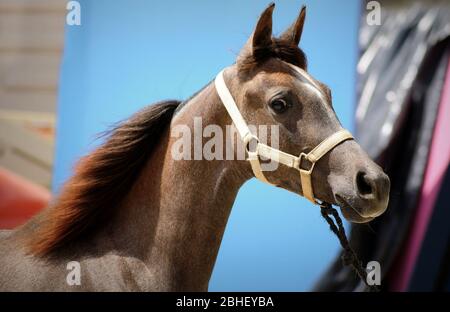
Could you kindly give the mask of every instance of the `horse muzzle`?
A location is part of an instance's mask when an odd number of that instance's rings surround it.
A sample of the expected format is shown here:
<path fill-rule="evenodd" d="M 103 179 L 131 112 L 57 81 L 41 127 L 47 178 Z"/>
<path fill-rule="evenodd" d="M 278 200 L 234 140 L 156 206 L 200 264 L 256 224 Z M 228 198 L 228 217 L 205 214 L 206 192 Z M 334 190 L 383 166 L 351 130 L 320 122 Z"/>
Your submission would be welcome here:
<path fill-rule="evenodd" d="M 363 223 L 368 222 L 381 215 L 385 212 L 388 206 L 390 185 L 389 177 L 380 170 L 363 171 L 361 170 L 357 172 L 354 178 L 353 191 L 349 192 L 342 191 L 334 193 L 335 200 L 338 205 L 341 206 L 344 217 L 348 220 L 355 223 Z"/>

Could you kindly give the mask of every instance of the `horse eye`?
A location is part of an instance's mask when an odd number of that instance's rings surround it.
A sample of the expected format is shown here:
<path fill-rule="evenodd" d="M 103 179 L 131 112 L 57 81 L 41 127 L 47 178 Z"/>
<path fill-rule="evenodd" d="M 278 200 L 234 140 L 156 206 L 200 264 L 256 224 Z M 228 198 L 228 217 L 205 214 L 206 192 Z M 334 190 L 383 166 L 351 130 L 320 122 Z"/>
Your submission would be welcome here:
<path fill-rule="evenodd" d="M 288 106 L 285 100 L 281 99 L 274 99 L 270 104 L 270 106 L 274 112 L 279 114 L 284 112 L 287 110 Z"/>

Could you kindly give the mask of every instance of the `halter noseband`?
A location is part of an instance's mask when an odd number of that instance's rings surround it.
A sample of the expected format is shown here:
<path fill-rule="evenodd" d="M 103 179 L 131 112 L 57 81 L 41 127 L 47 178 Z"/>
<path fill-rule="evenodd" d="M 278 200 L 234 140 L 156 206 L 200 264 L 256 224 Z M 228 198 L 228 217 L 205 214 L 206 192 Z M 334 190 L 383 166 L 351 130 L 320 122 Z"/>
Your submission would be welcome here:
<path fill-rule="evenodd" d="M 273 185 L 265 176 L 261 167 L 260 160 L 260 156 L 277 162 L 289 167 L 297 169 L 300 174 L 300 180 L 303 192 L 303 196 L 315 204 L 320 204 L 315 200 L 313 189 L 311 176 L 316 162 L 335 147 L 344 141 L 353 139 L 352 135 L 348 130 L 343 129 L 336 132 L 324 140 L 312 150 L 308 153 L 301 153 L 298 157 L 273 148 L 265 144 L 261 143 L 256 135 L 252 134 L 246 122 L 243 118 L 224 80 L 222 71 L 215 77 L 215 86 L 221 100 L 237 129 L 247 151 L 248 156 L 247 160 L 250 162 L 252 170 L 256 178 L 268 184 Z M 310 82 L 310 78 L 304 74 L 302 70 L 294 65 L 288 64 L 294 69 L 304 78 Z M 309 168 L 301 168 L 303 158 L 311 164 Z M 256 148 L 250 152 L 249 144 L 252 140 L 256 142 Z"/>

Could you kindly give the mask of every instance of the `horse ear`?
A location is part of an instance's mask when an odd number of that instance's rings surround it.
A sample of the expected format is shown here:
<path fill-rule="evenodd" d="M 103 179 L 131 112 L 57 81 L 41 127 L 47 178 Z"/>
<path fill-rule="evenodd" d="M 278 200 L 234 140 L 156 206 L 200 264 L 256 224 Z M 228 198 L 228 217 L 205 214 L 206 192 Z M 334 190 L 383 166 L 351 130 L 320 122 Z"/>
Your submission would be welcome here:
<path fill-rule="evenodd" d="M 259 19 L 256 27 L 252 37 L 252 49 L 253 51 L 259 47 L 264 47 L 272 44 L 272 15 L 275 4 L 271 3 L 264 11 L 261 15 Z"/>
<path fill-rule="evenodd" d="M 300 41 L 303 30 L 306 14 L 306 6 L 302 6 L 302 8 L 296 20 L 280 37 L 281 39 L 293 42 L 296 45 L 298 45 Z"/>

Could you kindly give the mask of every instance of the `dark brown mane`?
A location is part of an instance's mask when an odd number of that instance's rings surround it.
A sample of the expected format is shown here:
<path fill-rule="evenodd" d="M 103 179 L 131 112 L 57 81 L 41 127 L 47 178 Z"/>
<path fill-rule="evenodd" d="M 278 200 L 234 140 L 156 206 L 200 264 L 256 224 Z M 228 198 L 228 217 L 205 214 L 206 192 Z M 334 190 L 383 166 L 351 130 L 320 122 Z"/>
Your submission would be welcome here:
<path fill-rule="evenodd" d="M 276 58 L 297 66 L 305 70 L 307 69 L 307 59 L 305 54 L 296 44 L 291 41 L 278 38 L 272 38 L 272 44 L 267 46 L 254 47 L 253 51 L 245 51 L 243 56 L 240 58 L 238 63 L 240 71 L 245 72 L 251 71 L 264 62 L 271 58 Z"/>
<path fill-rule="evenodd" d="M 168 125 L 176 108 L 180 105 L 179 101 L 166 101 L 149 106 L 137 113 L 128 120 L 113 129 L 106 142 L 91 153 L 80 160 L 75 169 L 75 173 L 65 184 L 56 200 L 40 217 L 39 223 L 28 245 L 31 252 L 40 255 L 47 255 L 67 244 L 84 237 L 100 226 L 105 219 L 113 213 L 120 202 L 128 192 L 155 146 L 159 141 L 160 136 Z"/>

